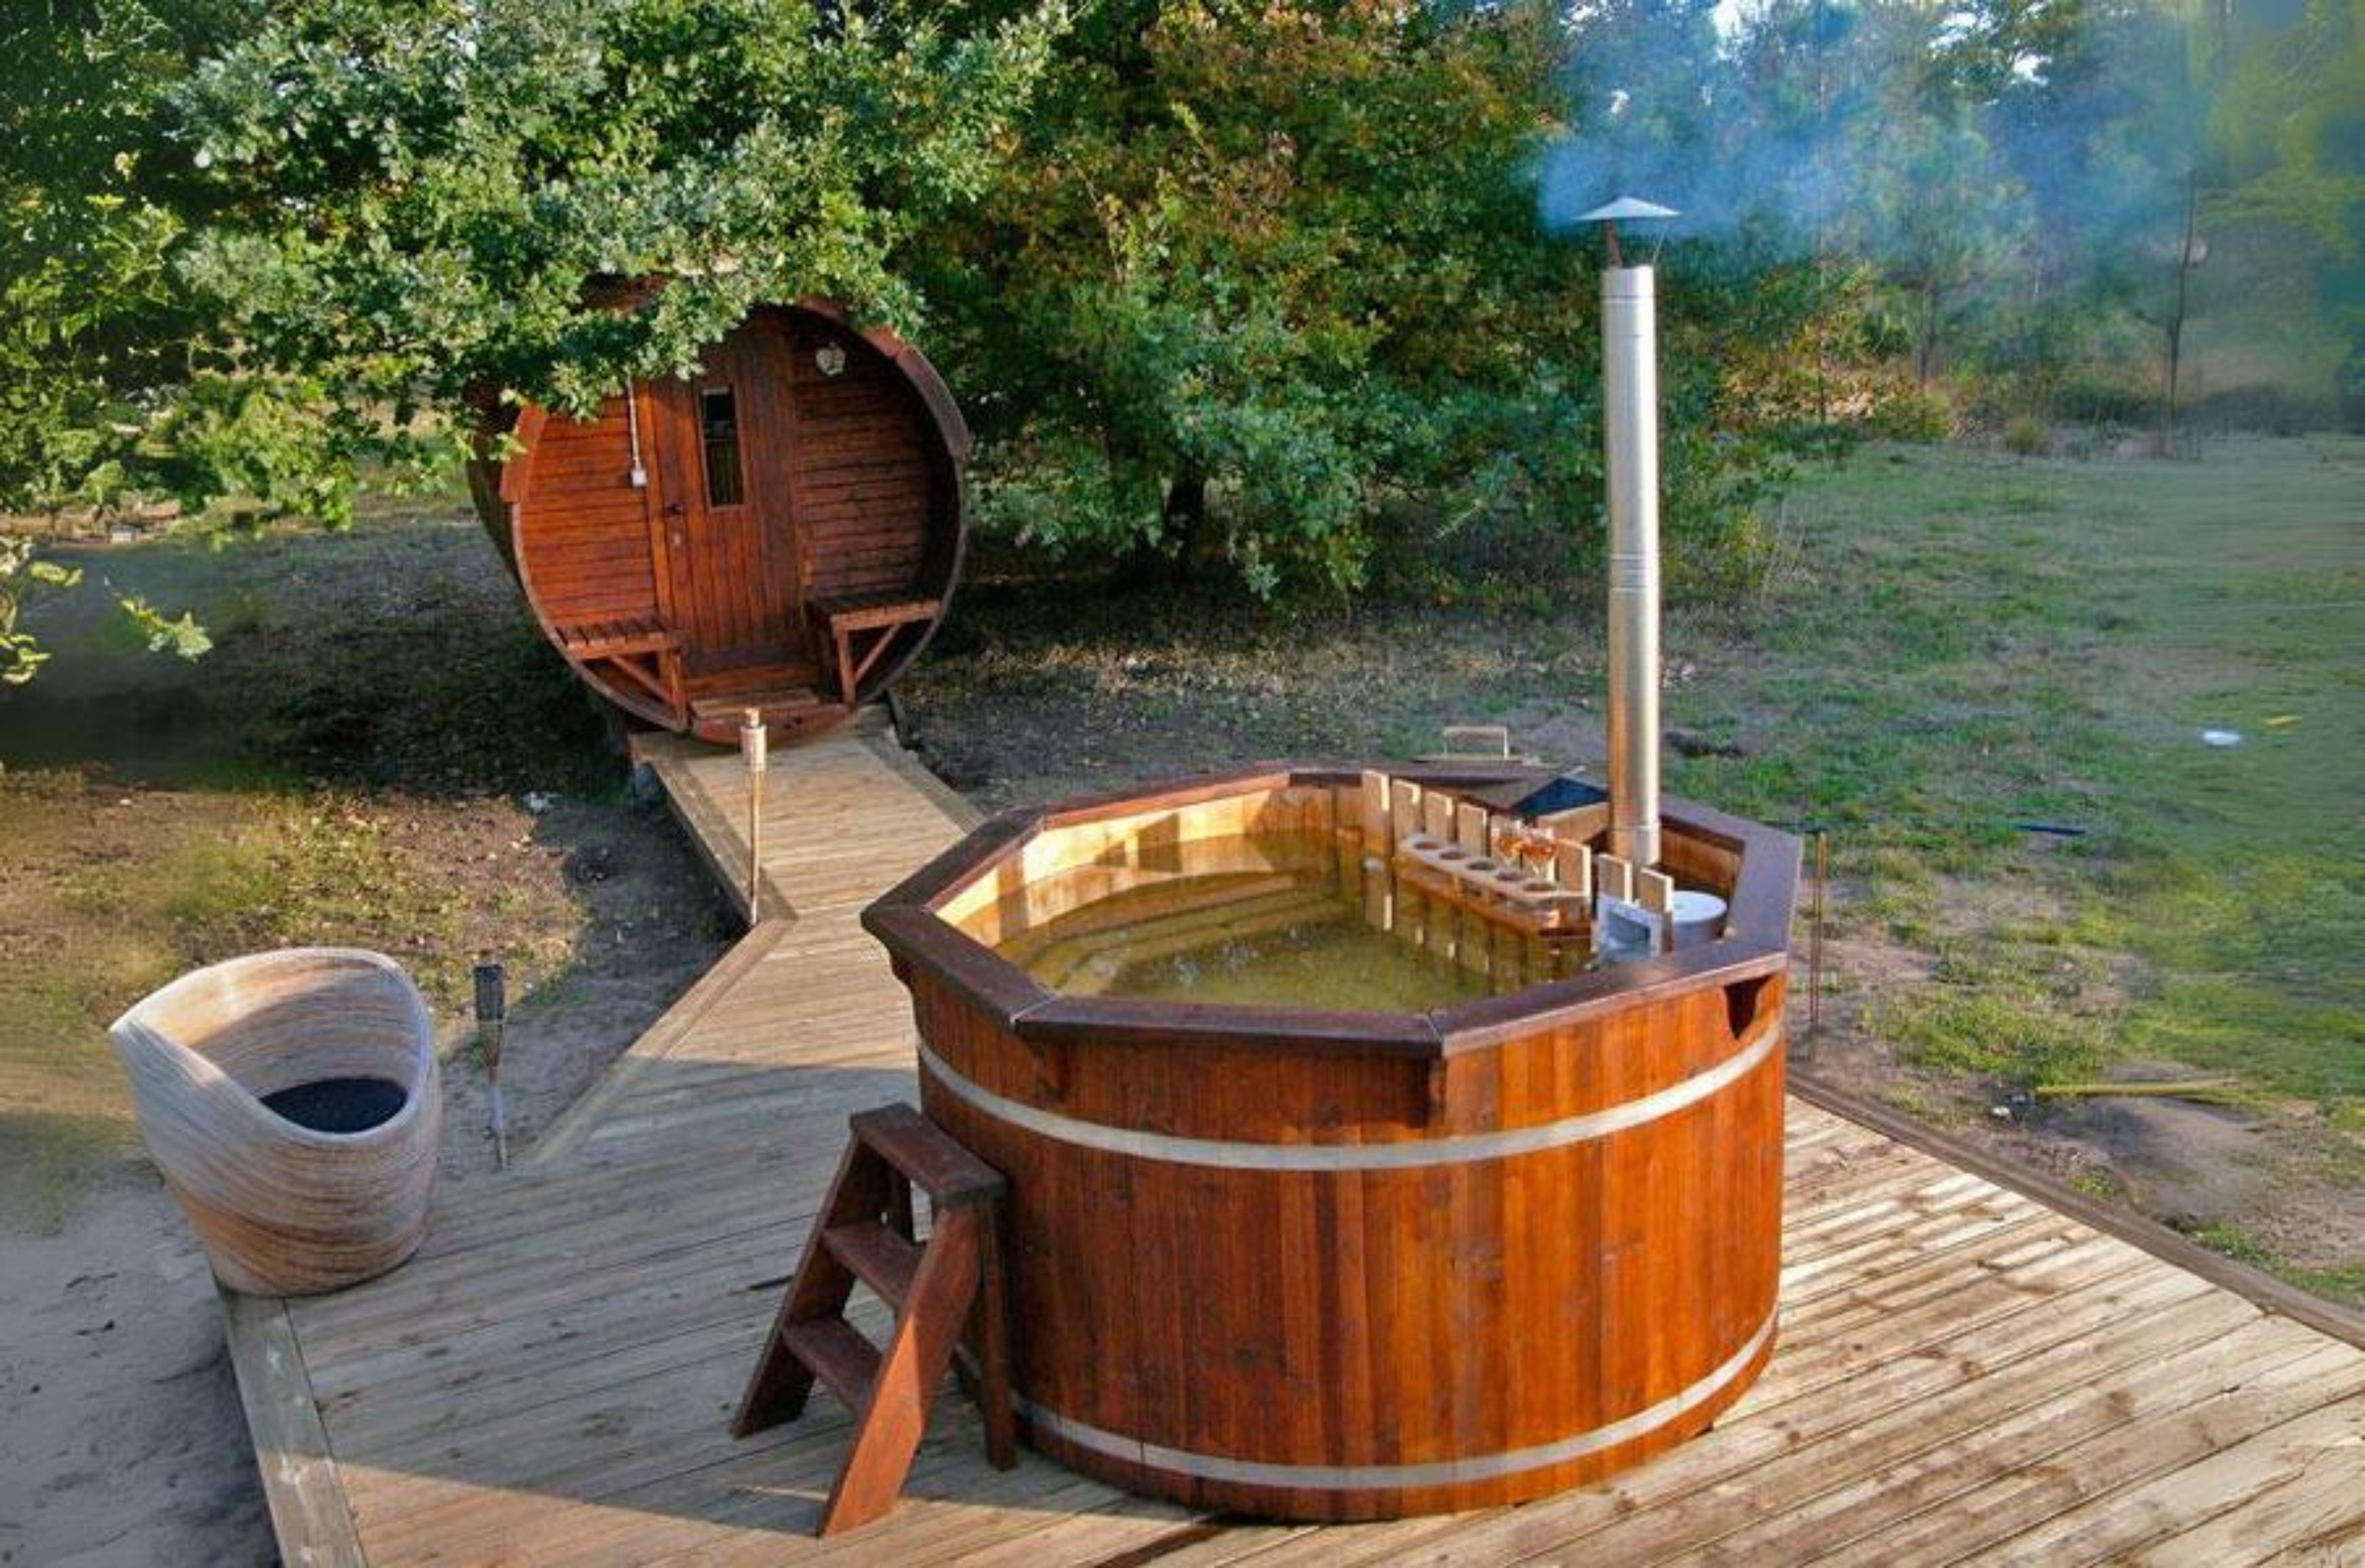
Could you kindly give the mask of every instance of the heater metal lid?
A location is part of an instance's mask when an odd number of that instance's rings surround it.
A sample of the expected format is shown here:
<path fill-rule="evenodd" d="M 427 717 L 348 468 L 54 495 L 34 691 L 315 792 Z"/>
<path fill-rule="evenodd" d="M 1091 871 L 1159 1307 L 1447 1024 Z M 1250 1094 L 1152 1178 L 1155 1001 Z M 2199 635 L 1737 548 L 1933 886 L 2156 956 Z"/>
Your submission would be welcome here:
<path fill-rule="evenodd" d="M 1575 221 L 1583 222 L 1673 218 L 1681 216 L 1677 210 L 1631 196 L 1620 196 L 1604 205 L 1576 216 Z"/>

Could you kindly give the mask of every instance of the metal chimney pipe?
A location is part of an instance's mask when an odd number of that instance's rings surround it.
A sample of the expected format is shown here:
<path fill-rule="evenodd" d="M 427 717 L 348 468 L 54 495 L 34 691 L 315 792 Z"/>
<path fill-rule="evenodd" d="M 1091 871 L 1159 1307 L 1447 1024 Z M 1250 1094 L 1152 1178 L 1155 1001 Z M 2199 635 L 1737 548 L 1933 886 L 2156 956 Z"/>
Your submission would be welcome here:
<path fill-rule="evenodd" d="M 1656 866 L 1661 858 L 1660 784 L 1660 558 L 1654 268 L 1610 265 L 1601 273 L 1606 458 L 1609 526 L 1608 626 L 1609 843 L 1612 854 L 1638 867 Z"/>

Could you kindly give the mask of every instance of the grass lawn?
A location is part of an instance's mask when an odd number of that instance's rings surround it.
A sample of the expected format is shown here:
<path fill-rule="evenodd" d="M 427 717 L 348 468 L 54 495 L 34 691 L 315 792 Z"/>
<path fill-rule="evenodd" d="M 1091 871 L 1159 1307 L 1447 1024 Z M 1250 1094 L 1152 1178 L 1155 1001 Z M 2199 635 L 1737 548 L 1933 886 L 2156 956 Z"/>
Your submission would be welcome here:
<path fill-rule="evenodd" d="M 1827 825 L 1836 890 L 1825 1027 L 1809 1068 L 1982 1136 L 2331 1295 L 2365 1300 L 2365 827 L 2358 778 L 2365 745 L 2365 442 L 2327 438 L 2211 444 L 2201 462 L 2022 460 L 1950 449 L 1874 449 L 1803 475 L 1777 511 L 1778 565 L 1760 599 L 1724 614 L 1676 613 L 1667 628 L 1671 790 L 1773 822 Z M 1551 614 L 1410 604 L 1276 615 L 1216 604 L 1094 594 L 1080 585 L 985 581 L 964 593 L 946 638 L 905 689 L 922 749 L 955 783 L 996 803 L 1267 755 L 1405 756 L 1433 747 L 1440 722 L 1497 718 L 1551 758 L 1599 757 L 1600 627 L 1591 593 Z M 2232 1104 L 2036 1097 L 2040 1085 L 2207 1074 L 2237 1079 Z M 2230 749 L 2202 744 L 2215 727 L 2241 734 Z"/>
<path fill-rule="evenodd" d="M 1678 788 L 1768 815 L 1795 812 L 1831 822 L 1868 861 L 1867 906 L 1895 937 L 1933 948 L 1945 965 L 1939 987 L 1896 1019 L 1917 1051 L 1945 1064 L 2032 1084 L 2083 1075 L 2118 1057 L 2158 1056 L 2241 1076 L 2354 1128 L 2365 1108 L 2365 827 L 2357 773 L 2365 734 L 2365 444 L 2292 442 L 2237 446 L 2194 465 L 1999 463 L 1900 451 L 1815 479 L 1792 500 L 1801 547 L 1793 581 L 1754 641 L 1764 674 L 1709 684 L 1684 704 L 1709 730 L 1756 735 L 1751 756 L 1679 763 Z M 2146 974 L 2096 1027 L 2059 1007 L 2046 977 L 2077 958 L 2139 958 Z M 1946 916 L 1947 875 L 1966 871 L 2033 881 L 2026 905 L 1966 932 Z M 2087 829 L 2051 856 L 2030 856 L 2029 821 Z M 2224 750 L 2202 743 L 2203 729 L 2236 731 L 2241 744 Z"/>

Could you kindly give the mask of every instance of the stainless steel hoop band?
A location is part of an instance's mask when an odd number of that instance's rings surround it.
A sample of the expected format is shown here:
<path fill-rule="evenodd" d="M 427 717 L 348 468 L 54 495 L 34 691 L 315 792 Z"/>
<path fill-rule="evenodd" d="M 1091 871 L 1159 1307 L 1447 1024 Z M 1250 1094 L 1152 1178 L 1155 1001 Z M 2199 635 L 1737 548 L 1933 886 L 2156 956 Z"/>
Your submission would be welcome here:
<path fill-rule="evenodd" d="M 1151 1160 L 1227 1169 L 1292 1171 L 1353 1171 L 1399 1170 L 1518 1157 L 1608 1136 L 1676 1113 L 1713 1095 L 1749 1074 L 1778 1047 L 1782 1031 L 1770 1022 L 1754 1043 L 1709 1070 L 1627 1103 L 1530 1126 L 1419 1140 L 1365 1144 L 1276 1144 L 1200 1138 L 1125 1128 L 1076 1118 L 1011 1100 L 967 1079 L 921 1040 L 917 1050 L 922 1064 L 945 1090 L 982 1114 L 1044 1137 L 1094 1150 Z"/>
<path fill-rule="evenodd" d="M 1213 1482 L 1287 1489 L 1340 1491 L 1418 1488 L 1485 1481 L 1562 1464 L 1644 1436 L 1712 1399 L 1747 1369 L 1776 1331 L 1777 1315 L 1771 1312 L 1743 1347 L 1712 1372 L 1666 1399 L 1605 1426 L 1549 1443 L 1495 1453 L 1419 1463 L 1336 1466 L 1272 1463 L 1195 1453 L 1144 1442 L 1059 1415 L 1022 1397 L 1016 1401 L 1028 1421 L 1041 1431 L 1084 1450 L 1151 1469 Z"/>

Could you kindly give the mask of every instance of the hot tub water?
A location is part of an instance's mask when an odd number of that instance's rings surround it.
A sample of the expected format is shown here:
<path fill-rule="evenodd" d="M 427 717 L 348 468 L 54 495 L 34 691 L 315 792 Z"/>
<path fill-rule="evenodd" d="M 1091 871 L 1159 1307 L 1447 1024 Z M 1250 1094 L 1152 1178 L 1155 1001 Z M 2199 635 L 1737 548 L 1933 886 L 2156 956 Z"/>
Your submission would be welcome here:
<path fill-rule="evenodd" d="M 1082 866 L 1055 875 L 1053 899 L 1067 911 L 1000 942 L 995 950 L 1048 987 L 1063 993 L 1229 1004 L 1415 1013 L 1517 990 L 1589 969 L 1593 956 L 1583 938 L 1549 941 L 1418 887 L 1378 857 L 1339 855 L 1324 834 L 1262 834 L 1189 842 L 1140 864 Z"/>

